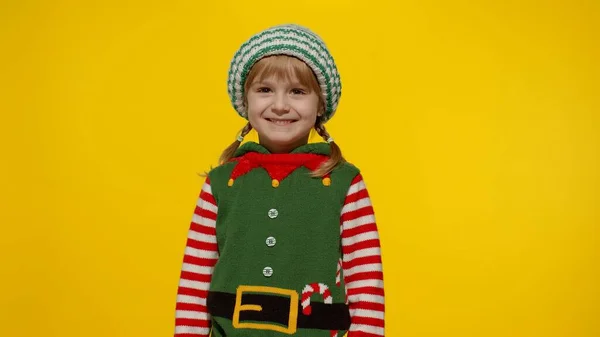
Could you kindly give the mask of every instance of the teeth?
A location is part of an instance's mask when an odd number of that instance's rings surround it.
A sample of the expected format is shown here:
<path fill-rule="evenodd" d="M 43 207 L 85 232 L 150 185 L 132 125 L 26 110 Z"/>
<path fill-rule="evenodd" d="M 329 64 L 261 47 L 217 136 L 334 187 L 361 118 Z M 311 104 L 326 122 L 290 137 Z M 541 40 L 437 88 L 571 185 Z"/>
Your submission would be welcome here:
<path fill-rule="evenodd" d="M 271 122 L 277 125 L 287 125 L 293 122 L 291 121 L 293 120 L 277 120 L 269 119 Z"/>

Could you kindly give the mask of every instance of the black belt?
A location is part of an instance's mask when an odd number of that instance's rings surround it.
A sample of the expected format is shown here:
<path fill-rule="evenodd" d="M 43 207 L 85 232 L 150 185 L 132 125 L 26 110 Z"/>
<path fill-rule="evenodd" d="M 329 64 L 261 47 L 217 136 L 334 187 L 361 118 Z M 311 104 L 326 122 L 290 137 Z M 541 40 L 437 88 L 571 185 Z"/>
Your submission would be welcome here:
<path fill-rule="evenodd" d="M 234 320 L 237 309 L 237 321 L 243 325 L 253 325 L 245 323 L 251 321 L 255 322 L 276 323 L 283 326 L 289 326 L 292 319 L 296 321 L 296 328 L 304 328 L 330 330 L 348 330 L 350 326 L 350 318 L 348 305 L 341 303 L 326 304 L 319 302 L 311 302 L 312 315 L 303 315 L 300 301 L 296 298 L 296 303 L 292 303 L 293 298 L 269 292 L 261 293 L 240 292 L 238 289 L 238 295 L 224 292 L 209 292 L 207 300 L 208 311 L 211 315 Z M 291 317 L 291 309 L 295 305 L 297 309 L 297 317 Z M 236 308 L 237 295 L 241 297 L 239 304 L 246 307 Z M 251 306 L 259 306 L 260 310 L 246 309 Z"/>

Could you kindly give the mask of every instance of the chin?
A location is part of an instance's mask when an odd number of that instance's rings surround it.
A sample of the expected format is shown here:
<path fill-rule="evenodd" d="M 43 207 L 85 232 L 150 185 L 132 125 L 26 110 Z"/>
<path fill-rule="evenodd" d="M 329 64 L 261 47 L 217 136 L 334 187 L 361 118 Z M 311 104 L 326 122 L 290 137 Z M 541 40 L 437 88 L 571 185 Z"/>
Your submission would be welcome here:
<path fill-rule="evenodd" d="M 278 147 L 289 148 L 293 147 L 294 148 L 303 144 L 307 142 L 307 137 L 291 137 L 281 134 L 283 135 L 270 135 L 260 138 L 260 142 L 270 146 L 274 146 Z M 306 141 L 303 140 L 306 138 Z"/>

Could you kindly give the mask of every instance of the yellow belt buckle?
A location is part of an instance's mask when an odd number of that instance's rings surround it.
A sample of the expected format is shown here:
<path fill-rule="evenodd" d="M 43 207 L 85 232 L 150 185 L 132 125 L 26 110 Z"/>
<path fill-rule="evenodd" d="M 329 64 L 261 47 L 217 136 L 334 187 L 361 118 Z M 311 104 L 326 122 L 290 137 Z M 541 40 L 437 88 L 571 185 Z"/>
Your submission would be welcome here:
<path fill-rule="evenodd" d="M 264 330 L 271 330 L 293 335 L 297 329 L 298 303 L 299 305 L 298 293 L 294 290 L 271 287 L 263 286 L 252 286 L 242 285 L 237 288 L 235 307 L 232 320 L 234 328 L 244 328 Z M 275 324 L 261 323 L 240 323 L 239 318 L 241 311 L 262 311 L 262 307 L 259 305 L 247 304 L 242 305 L 241 303 L 243 294 L 247 292 L 290 296 L 290 305 L 288 325 L 286 328 Z"/>

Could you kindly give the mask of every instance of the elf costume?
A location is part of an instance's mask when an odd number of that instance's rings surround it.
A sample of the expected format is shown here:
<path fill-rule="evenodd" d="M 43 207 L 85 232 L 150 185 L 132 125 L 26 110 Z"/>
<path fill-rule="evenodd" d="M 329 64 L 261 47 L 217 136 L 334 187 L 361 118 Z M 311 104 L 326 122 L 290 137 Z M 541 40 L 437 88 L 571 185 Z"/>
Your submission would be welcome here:
<path fill-rule="evenodd" d="M 232 160 L 210 171 L 200 193 L 189 231 L 177 297 L 175 336 L 184 337 L 253 337 L 280 337 L 290 335 L 304 337 L 324 337 L 343 336 L 347 331 L 349 337 L 384 336 L 384 292 L 379 239 L 371 202 L 359 169 L 345 161 L 322 178 L 309 175 L 330 157 L 330 145 L 326 143 L 305 144 L 286 154 L 273 154 L 256 142 L 247 142 L 238 148 Z M 326 117 L 331 118 L 337 106 L 341 88 L 335 65 L 321 39 L 305 28 L 293 25 L 275 27 L 256 35 L 243 45 L 234 57 L 230 71 L 229 92 L 233 105 L 241 116 L 246 117 L 243 105 L 243 84 L 250 68 L 261 57 L 277 54 L 285 54 L 300 58 L 310 66 L 322 87 L 322 94 L 326 104 Z"/>

